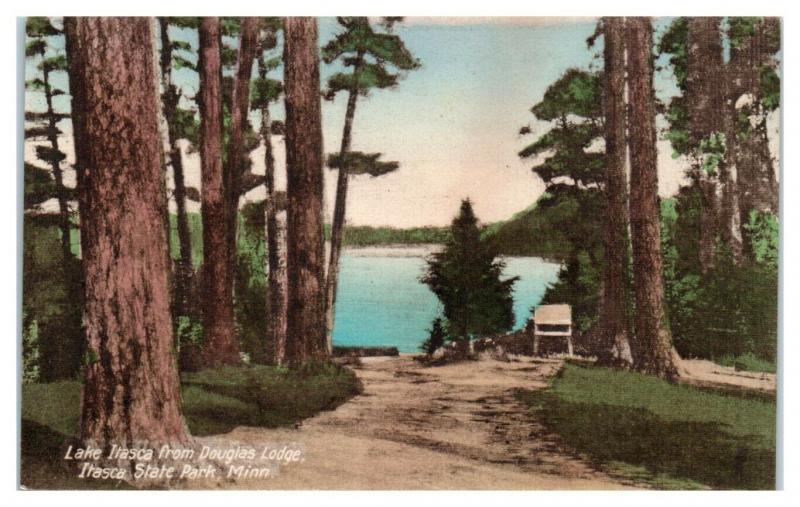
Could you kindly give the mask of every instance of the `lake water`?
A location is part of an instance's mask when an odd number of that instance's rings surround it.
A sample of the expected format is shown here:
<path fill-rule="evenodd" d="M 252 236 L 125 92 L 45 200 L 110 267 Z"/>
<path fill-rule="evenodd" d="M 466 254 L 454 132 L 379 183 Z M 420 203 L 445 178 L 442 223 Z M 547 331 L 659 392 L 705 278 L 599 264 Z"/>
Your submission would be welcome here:
<path fill-rule="evenodd" d="M 395 346 L 402 352 L 410 353 L 419 352 L 418 346 L 425 339 L 432 320 L 442 309 L 435 295 L 419 279 L 425 269 L 425 257 L 435 250 L 430 247 L 377 247 L 345 249 L 342 256 L 341 272 L 336 307 L 336 319 L 333 339 L 336 346 Z M 560 265 L 535 257 L 507 257 L 504 276 L 520 276 L 514 287 L 515 330 L 521 328 L 528 319 L 531 307 L 539 304 L 548 285 L 556 280 Z"/>

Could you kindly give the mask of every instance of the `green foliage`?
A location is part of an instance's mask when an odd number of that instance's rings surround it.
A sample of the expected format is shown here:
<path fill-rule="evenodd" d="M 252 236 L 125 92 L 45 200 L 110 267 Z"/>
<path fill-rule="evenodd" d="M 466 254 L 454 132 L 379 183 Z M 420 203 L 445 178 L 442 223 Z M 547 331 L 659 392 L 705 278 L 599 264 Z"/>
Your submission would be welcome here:
<path fill-rule="evenodd" d="M 77 374 L 81 359 L 84 338 L 81 325 L 82 307 L 81 271 L 78 258 L 66 264 L 60 254 L 61 242 L 59 229 L 48 216 L 25 216 L 23 231 L 23 294 L 22 306 L 24 318 L 21 325 L 31 339 L 35 336 L 38 352 L 38 367 L 40 379 L 46 381 L 73 377 Z"/>
<path fill-rule="evenodd" d="M 325 92 L 324 97 L 328 100 L 332 100 L 338 92 L 343 91 L 356 90 L 361 96 L 366 96 L 371 89 L 376 88 L 381 89 L 393 87 L 397 84 L 397 76 L 390 73 L 380 64 L 362 63 L 357 76 L 349 73 L 338 72 L 329 77 L 327 82 L 328 88 Z"/>
<path fill-rule="evenodd" d="M 401 244 L 409 245 L 424 244 L 444 244 L 452 237 L 448 228 L 427 226 L 404 229 L 389 227 L 361 226 L 345 226 L 343 244 L 347 246 L 367 246 Z M 326 224 L 325 229 L 326 240 L 330 237 L 330 226 Z"/>
<path fill-rule="evenodd" d="M 47 72 L 51 72 L 58 71 L 67 72 L 67 61 L 65 55 L 58 55 L 42 59 L 38 65 L 38 69 Z"/>
<path fill-rule="evenodd" d="M 190 232 L 191 252 L 192 263 L 195 269 L 199 268 L 203 262 L 202 217 L 200 213 L 187 213 L 187 220 Z M 179 241 L 177 229 L 177 216 L 171 213 L 169 217 L 170 223 L 170 251 L 174 260 L 179 260 L 180 256 L 179 245 Z"/>
<path fill-rule="evenodd" d="M 518 391 L 518 399 L 535 409 L 548 428 L 556 433 L 569 448 L 586 456 L 593 462 L 615 473 L 635 473 L 634 478 L 648 482 L 658 488 L 775 489 L 776 408 L 774 401 L 704 391 L 684 385 L 676 385 L 653 377 L 631 372 L 600 368 L 587 368 L 568 365 L 546 391 Z"/>
<path fill-rule="evenodd" d="M 730 44 L 732 48 L 737 49 L 741 48 L 747 38 L 753 37 L 756 33 L 756 26 L 761 20 L 761 18 L 755 17 L 729 17 L 727 22 L 728 28 L 727 32 Z"/>
<path fill-rule="evenodd" d="M 55 182 L 50 171 L 25 162 L 24 167 L 24 189 L 23 202 L 25 209 L 29 209 L 50 199 L 55 193 Z"/>
<path fill-rule="evenodd" d="M 264 200 L 256 203 L 248 203 L 240 211 L 237 239 L 237 255 L 234 308 L 238 335 L 242 351 L 247 354 L 257 363 L 263 363 L 265 359 L 265 339 L 267 330 L 266 297 L 267 278 L 266 267 L 266 248 L 264 234 L 265 225 Z"/>
<path fill-rule="evenodd" d="M 686 101 L 683 96 L 678 96 L 671 99 L 666 108 L 665 117 L 670 127 L 664 131 L 664 137 L 669 140 L 673 150 L 672 159 L 678 158 L 681 155 L 685 155 L 691 152 L 690 136 L 689 132 L 690 122 Z"/>
<path fill-rule="evenodd" d="M 720 165 L 724 160 L 726 152 L 726 142 L 725 135 L 720 132 L 714 132 L 707 138 L 700 141 L 699 152 L 702 160 L 701 165 L 702 170 L 707 174 L 713 176 L 717 174 Z"/>
<path fill-rule="evenodd" d="M 518 214 L 505 224 L 494 224 L 486 229 L 483 236 L 499 252 L 509 255 L 532 255 L 561 260 L 563 264 L 557 280 L 545 293 L 542 303 L 566 303 L 571 305 L 577 329 L 584 331 L 590 328 L 596 318 L 600 275 L 603 252 L 602 239 L 603 194 L 597 189 L 578 189 L 570 185 L 556 185 L 551 187 L 551 191 L 541 196 L 536 205 Z"/>
<path fill-rule="evenodd" d="M 62 32 L 56 28 L 48 17 L 26 17 L 26 33 L 28 37 L 36 38 L 57 36 L 61 34 Z"/>
<path fill-rule="evenodd" d="M 774 361 L 767 361 L 751 353 L 746 353 L 739 356 L 735 356 L 731 354 L 727 354 L 717 359 L 716 362 L 723 366 L 733 367 L 738 371 L 762 372 L 771 373 L 776 373 L 777 367 Z"/>
<path fill-rule="evenodd" d="M 778 224 L 775 216 L 752 212 L 745 228 L 748 239 L 749 251 L 739 264 L 735 263 L 729 251 L 721 244 L 717 247 L 713 270 L 701 274 L 698 260 L 699 220 L 702 198 L 696 185 L 682 188 L 676 200 L 674 217 L 662 220 L 662 249 L 664 253 L 664 275 L 667 310 L 676 348 L 682 356 L 716 359 L 726 356 L 742 356 L 750 354 L 769 362 L 775 361 L 777 342 L 778 277 Z"/>
<path fill-rule="evenodd" d="M 761 105 L 768 111 L 775 111 L 780 105 L 780 97 L 781 89 L 780 78 L 774 68 L 770 67 L 763 67 L 760 74 Z"/>
<path fill-rule="evenodd" d="M 466 340 L 472 337 L 497 333 L 510 330 L 514 323 L 512 286 L 518 278 L 501 279 L 505 264 L 495 259 L 496 254 L 489 244 L 481 239 L 477 220 L 469 200 L 463 200 L 459 214 L 453 221 L 451 227 L 452 238 L 446 243 L 442 252 L 436 253 L 428 260 L 427 272 L 421 279 L 441 301 L 448 335 L 460 340 Z"/>
<path fill-rule="evenodd" d="M 777 72 L 777 64 L 776 55 L 780 49 L 780 28 L 778 23 L 768 25 L 764 18 L 752 17 L 728 17 L 725 24 L 726 28 L 721 35 L 723 44 L 728 46 L 731 53 L 744 47 L 751 37 L 757 36 L 761 38 L 762 49 L 770 54 L 761 69 L 749 69 L 742 65 L 742 72 L 759 71 L 759 88 L 747 91 L 757 93 L 755 104 L 741 108 L 738 113 L 744 118 L 736 122 L 740 128 L 751 129 L 748 117 L 752 114 L 760 115 L 762 124 L 766 122 L 766 114 L 780 106 L 780 78 Z M 680 94 L 670 99 L 666 106 L 665 116 L 669 125 L 665 130 L 665 136 L 671 143 L 676 156 L 691 154 L 694 148 L 689 142 L 689 120 L 686 102 L 688 67 L 688 18 L 678 17 L 673 20 L 659 40 L 657 50 L 659 55 L 669 55 L 669 64 L 675 77 Z M 706 159 L 708 166 L 703 169 L 710 170 L 715 161 Z M 733 78 L 749 79 L 744 76 L 734 76 Z"/>
<path fill-rule="evenodd" d="M 23 327 L 22 336 L 22 383 L 33 383 L 40 381 L 40 371 L 39 362 L 40 358 L 39 345 L 39 330 L 37 320 L 32 320 L 28 326 Z M 26 320 L 23 313 L 23 321 Z"/>
<path fill-rule="evenodd" d="M 575 186 L 583 186 L 602 182 L 604 164 L 603 153 L 589 148 L 602 136 L 600 74 L 577 69 L 569 69 L 565 74 L 549 87 L 545 93 L 543 100 L 532 107 L 531 111 L 538 120 L 552 122 L 553 127 L 534 142 L 519 152 L 520 158 L 544 157 L 543 161 L 531 169 L 539 175 L 548 187 L 559 184 L 559 179 L 565 177 L 570 179 Z M 534 132 L 530 127 L 523 127 L 519 132 L 524 135 Z"/>
<path fill-rule="evenodd" d="M 196 64 L 190 60 L 182 56 L 175 54 L 172 58 L 172 68 L 175 70 L 179 70 L 185 68 L 192 70 L 196 70 Z"/>
<path fill-rule="evenodd" d="M 50 74 L 54 72 L 65 72 L 67 68 L 67 61 L 65 56 L 52 50 L 48 39 L 61 34 L 60 30 L 54 27 L 49 18 L 41 17 L 28 17 L 26 21 L 26 58 L 38 60 L 36 76 L 25 84 L 27 91 L 43 94 L 51 98 L 66 93 L 52 85 Z M 61 132 L 56 126 L 50 126 L 70 116 L 51 109 L 43 112 L 34 113 L 26 110 L 25 117 L 26 123 L 25 136 L 26 140 L 33 140 L 58 136 Z M 55 164 L 59 164 L 66 159 L 66 154 L 49 143 L 47 145 L 37 144 L 35 150 L 37 158 L 51 167 Z M 50 197 L 55 197 L 58 190 L 54 184 L 49 188 L 51 192 Z M 26 163 L 26 183 L 29 169 L 35 172 L 35 168 Z M 33 174 L 33 179 L 41 181 L 41 176 Z M 44 186 L 38 186 L 37 191 L 43 190 Z"/>
<path fill-rule="evenodd" d="M 567 258 L 572 250 L 572 246 L 566 233 L 560 226 L 576 219 L 577 203 L 573 200 L 566 199 L 555 202 L 551 194 L 545 193 L 538 199 L 537 203 L 514 215 L 509 220 L 488 225 L 483 232 L 482 237 L 491 243 L 498 253 L 505 255 L 524 256 L 535 256 L 559 260 Z"/>
<path fill-rule="evenodd" d="M 769 267 L 777 272 L 778 266 L 780 245 L 779 242 L 779 230 L 778 217 L 771 213 L 767 212 L 761 212 L 757 210 L 751 210 L 748 216 L 748 222 L 743 226 L 749 243 L 753 260 L 757 263 Z"/>
<path fill-rule="evenodd" d="M 179 345 L 187 344 L 200 345 L 203 343 L 204 335 L 203 327 L 201 322 L 192 319 L 191 317 L 182 315 L 177 317 L 175 324 L 176 329 L 175 333 L 176 339 Z"/>
<path fill-rule="evenodd" d="M 681 91 L 685 91 L 688 74 L 688 68 L 687 64 L 688 54 L 688 18 L 684 17 L 676 17 L 670 24 L 662 35 L 657 45 L 657 52 L 660 54 L 668 54 L 671 67 L 678 87 Z"/>
<path fill-rule="evenodd" d="M 272 79 L 259 77 L 251 82 L 251 108 L 257 109 L 268 105 L 277 101 L 283 91 L 282 81 Z"/>
<path fill-rule="evenodd" d="M 590 257 L 586 251 L 577 251 L 563 265 L 559 272 L 557 281 L 547 289 L 543 298 L 541 304 L 569 304 L 572 308 L 573 321 L 575 329 L 584 332 L 590 329 L 596 321 L 598 304 L 601 273 L 601 267 L 598 262 Z"/>
<path fill-rule="evenodd" d="M 533 106 L 531 110 L 538 120 L 551 122 L 552 127 L 519 153 L 520 158 L 545 157 L 533 170 L 546 183 L 547 193 L 540 198 L 535 207 L 522 215 L 514 217 L 509 223 L 488 232 L 487 237 L 503 253 L 544 255 L 565 261 L 557 280 L 545 293 L 542 303 L 566 303 L 571 305 L 576 328 L 582 331 L 589 329 L 596 318 L 602 254 L 601 219 L 603 215 L 602 184 L 605 166 L 604 153 L 592 147 L 603 135 L 601 73 L 572 68 L 568 70 L 546 90 L 542 101 Z M 520 135 L 533 134 L 531 127 L 522 127 Z"/>
<path fill-rule="evenodd" d="M 383 161 L 377 160 L 383 155 L 379 153 L 365 153 L 357 151 L 351 151 L 344 154 L 336 153 L 328 155 L 327 162 L 327 166 L 332 169 L 340 169 L 345 166 L 348 174 L 353 175 L 358 175 L 367 174 L 373 177 L 377 177 L 394 171 L 399 168 L 399 163 L 395 161 Z"/>
<path fill-rule="evenodd" d="M 364 96 L 373 88 L 383 89 L 395 86 L 400 78 L 400 72 L 413 70 L 419 67 L 419 63 L 408 50 L 400 37 L 390 31 L 399 18 L 384 19 L 382 25 L 384 32 L 376 31 L 367 17 L 338 17 L 337 22 L 344 29 L 322 48 L 322 60 L 329 65 L 339 59 L 345 67 L 354 68 L 353 73 L 335 72 L 328 80 L 328 90 L 324 93 L 327 99 L 332 100 L 338 92 L 353 90 Z M 389 67 L 394 68 L 394 72 L 389 71 Z"/>
<path fill-rule="evenodd" d="M 601 77 L 599 73 L 594 73 L 579 69 L 571 68 L 566 71 L 559 79 L 547 88 L 542 101 L 532 107 L 531 112 L 539 119 L 545 121 L 559 120 L 569 115 L 573 115 L 584 118 L 599 118 L 602 113 L 600 99 L 601 95 Z"/>
<path fill-rule="evenodd" d="M 429 356 L 433 354 L 435 351 L 444 346 L 446 335 L 442 320 L 442 319 L 438 317 L 433 320 L 431 329 L 429 331 L 429 336 L 420 346 L 420 350 Z"/>
<path fill-rule="evenodd" d="M 170 131 L 171 135 L 176 139 L 187 139 L 191 144 L 196 146 L 199 142 L 199 120 L 194 111 L 178 107 L 175 111 Z"/>

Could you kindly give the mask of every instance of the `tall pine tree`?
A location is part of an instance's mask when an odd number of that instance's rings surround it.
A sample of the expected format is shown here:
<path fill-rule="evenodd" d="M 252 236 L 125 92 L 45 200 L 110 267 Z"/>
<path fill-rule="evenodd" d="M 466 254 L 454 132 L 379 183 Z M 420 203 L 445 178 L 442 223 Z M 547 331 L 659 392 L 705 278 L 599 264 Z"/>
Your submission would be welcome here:
<path fill-rule="evenodd" d="M 348 98 L 340 149 L 338 153 L 329 157 L 327 166 L 338 170 L 337 186 L 331 235 L 331 245 L 326 284 L 326 325 L 328 350 L 332 352 L 332 335 L 334 324 L 336 295 L 338 284 L 339 265 L 344 232 L 349 175 L 368 174 L 374 177 L 394 171 L 398 168 L 397 162 L 380 162 L 380 154 L 368 154 L 351 151 L 353 123 L 358 97 L 367 95 L 370 90 L 389 88 L 397 85 L 400 71 L 408 71 L 416 68 L 420 65 L 408 50 L 400 37 L 392 32 L 392 27 L 403 18 L 382 18 L 383 31 L 375 30 L 367 17 L 338 17 L 338 23 L 345 29 L 323 48 L 322 53 L 325 64 L 340 60 L 351 72 L 336 72 L 328 80 L 327 99 L 332 100 L 338 92 L 346 92 Z"/>

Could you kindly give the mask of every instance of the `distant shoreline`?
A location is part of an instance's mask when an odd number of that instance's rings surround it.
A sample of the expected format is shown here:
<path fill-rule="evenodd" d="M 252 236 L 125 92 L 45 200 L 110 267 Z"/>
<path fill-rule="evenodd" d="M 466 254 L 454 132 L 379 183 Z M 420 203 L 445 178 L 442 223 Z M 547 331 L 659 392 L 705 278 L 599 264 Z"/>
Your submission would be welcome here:
<path fill-rule="evenodd" d="M 363 246 L 359 245 L 349 245 L 344 247 L 344 251 L 352 256 L 359 257 L 426 257 L 442 250 L 443 245 L 434 243 L 418 244 L 388 243 L 390 244 L 372 245 Z"/>

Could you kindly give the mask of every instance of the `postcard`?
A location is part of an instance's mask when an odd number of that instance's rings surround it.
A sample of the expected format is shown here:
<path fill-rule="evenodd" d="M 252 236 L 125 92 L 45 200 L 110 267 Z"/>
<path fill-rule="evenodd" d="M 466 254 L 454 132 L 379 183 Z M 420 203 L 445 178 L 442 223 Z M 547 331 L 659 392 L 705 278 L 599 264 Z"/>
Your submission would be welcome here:
<path fill-rule="evenodd" d="M 777 411 L 782 24 L 776 17 L 411 17 L 30 17 L 19 20 L 24 29 L 24 114 L 21 123 L 22 302 L 19 375 L 21 394 L 19 489 L 495 490 L 775 490 L 777 477 Z"/>

